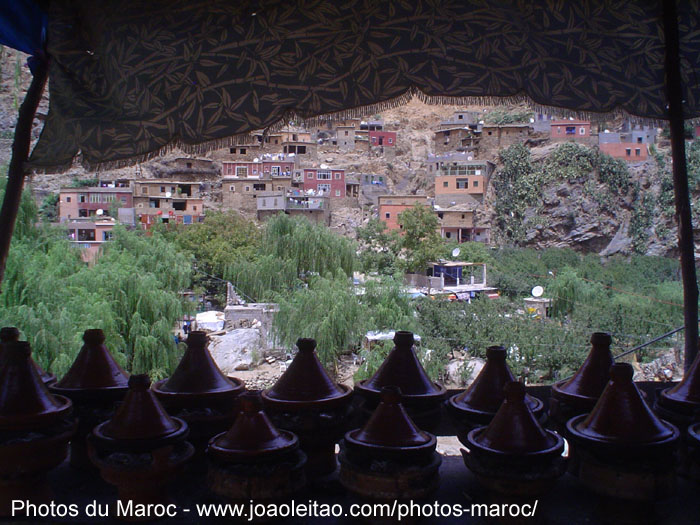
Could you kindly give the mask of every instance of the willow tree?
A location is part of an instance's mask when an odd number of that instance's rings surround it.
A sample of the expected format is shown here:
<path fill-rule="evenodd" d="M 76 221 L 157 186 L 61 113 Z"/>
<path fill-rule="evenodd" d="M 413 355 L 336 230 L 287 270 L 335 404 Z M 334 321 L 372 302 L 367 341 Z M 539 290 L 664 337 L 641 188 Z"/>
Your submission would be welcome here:
<path fill-rule="evenodd" d="M 303 217 L 291 217 L 284 214 L 280 214 L 268 220 L 262 245 L 262 249 L 266 254 L 294 261 L 298 274 L 303 275 L 314 273 L 322 275 L 333 274 L 340 269 L 348 276 L 352 276 L 355 254 L 355 246 L 353 242 L 346 238 L 334 233 L 324 225 L 314 223 Z"/>

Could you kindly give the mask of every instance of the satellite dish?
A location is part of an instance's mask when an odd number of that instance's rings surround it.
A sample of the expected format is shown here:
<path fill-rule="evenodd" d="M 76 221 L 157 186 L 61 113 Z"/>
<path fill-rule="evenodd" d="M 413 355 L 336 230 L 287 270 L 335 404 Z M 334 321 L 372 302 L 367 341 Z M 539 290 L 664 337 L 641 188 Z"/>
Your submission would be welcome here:
<path fill-rule="evenodd" d="M 170 192 L 166 192 L 165 195 L 166 198 L 170 198 L 172 195 L 172 193 Z"/>
<path fill-rule="evenodd" d="M 538 286 L 533 287 L 532 291 L 531 292 L 532 296 L 537 298 L 542 296 L 544 291 L 543 287 L 538 285 Z"/>
<path fill-rule="evenodd" d="M 453 257 L 458 257 L 460 253 L 460 248 L 456 247 L 458 248 L 453 249 L 451 253 Z"/>
<path fill-rule="evenodd" d="M 328 166 L 325 164 L 321 164 L 320 167 L 320 169 L 328 169 Z"/>
<path fill-rule="evenodd" d="M 255 157 L 253 161 L 254 162 L 259 162 L 259 158 L 257 157 Z"/>
<path fill-rule="evenodd" d="M 100 216 L 103 215 L 104 211 L 102 209 L 98 209 L 97 211 L 96 209 L 96 215 Z"/>

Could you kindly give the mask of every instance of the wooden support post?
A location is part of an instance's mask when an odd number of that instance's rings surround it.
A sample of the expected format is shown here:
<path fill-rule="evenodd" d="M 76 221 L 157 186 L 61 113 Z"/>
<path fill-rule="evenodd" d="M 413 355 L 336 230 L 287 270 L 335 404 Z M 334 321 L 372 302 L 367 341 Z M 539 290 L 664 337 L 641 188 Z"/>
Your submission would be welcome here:
<path fill-rule="evenodd" d="M 14 136 L 11 159 L 2 207 L 0 211 L 0 287 L 1 287 L 8 255 L 22 194 L 24 179 L 24 163 L 28 159 L 31 142 L 31 133 L 34 116 L 42 97 L 48 74 L 48 61 L 38 61 L 30 87 L 20 108 Z"/>
<path fill-rule="evenodd" d="M 693 231 L 686 162 L 683 111 L 683 96 L 679 44 L 678 17 L 676 0 L 663 0 L 663 16 L 665 40 L 665 60 L 666 86 L 668 103 L 673 166 L 673 180 L 678 231 L 684 302 L 685 346 L 685 368 L 687 371 L 697 354 L 698 344 L 698 290 L 695 264 Z"/>

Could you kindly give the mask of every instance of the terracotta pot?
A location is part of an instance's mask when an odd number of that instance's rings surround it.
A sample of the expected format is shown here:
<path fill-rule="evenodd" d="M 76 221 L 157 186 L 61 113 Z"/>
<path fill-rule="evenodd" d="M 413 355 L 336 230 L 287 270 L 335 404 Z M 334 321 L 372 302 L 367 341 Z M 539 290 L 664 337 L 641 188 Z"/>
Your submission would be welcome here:
<path fill-rule="evenodd" d="M 190 429 L 190 440 L 198 452 L 204 453 L 209 440 L 215 435 L 229 428 L 235 418 L 237 411 L 236 399 L 246 388 L 240 379 L 226 377 L 213 360 L 207 348 L 208 338 L 204 331 L 191 331 L 188 336 L 186 352 L 171 377 L 158 382 L 151 387 L 160 401 L 169 413 L 186 421 Z"/>
<path fill-rule="evenodd" d="M 0 368 L 0 516 L 11 516 L 12 500 L 28 500 L 33 504 L 49 503 L 53 498 L 53 494 L 46 480 L 46 473 L 66 459 L 69 441 L 76 429 L 76 423 L 72 416 L 72 402 L 63 396 L 52 396 L 42 381 L 32 361 L 29 343 L 13 341 L 4 344 L 3 364 Z"/>
<path fill-rule="evenodd" d="M 4 327 L 0 329 L 0 368 L 2 365 L 2 361 L 3 345 L 10 342 L 19 341 L 20 331 L 15 327 Z M 45 371 L 32 359 L 32 363 L 35 367 L 42 381 L 48 386 L 56 381 L 56 376 Z"/>
<path fill-rule="evenodd" d="M 160 404 L 154 394 L 149 390 L 150 380 L 147 375 L 134 375 L 129 378 L 129 390 L 123 402 L 111 419 L 96 426 L 88 440 L 88 450 L 91 461 L 99 468 L 102 479 L 117 487 L 120 501 L 125 502 L 132 500 L 136 505 L 167 504 L 171 502 L 168 493 L 168 487 L 181 472 L 184 465 L 194 454 L 194 448 L 185 440 L 188 432 L 187 423 L 177 418 L 171 418 Z"/>
<path fill-rule="evenodd" d="M 369 417 L 379 403 L 381 388 L 387 386 L 396 386 L 400 388 L 402 393 L 402 403 L 406 411 L 414 422 L 421 428 L 429 431 L 438 427 L 441 416 L 441 405 L 446 393 L 445 387 L 430 380 L 413 350 L 414 338 L 413 333 L 405 331 L 396 331 L 394 338 L 394 347 L 372 378 L 360 382 L 355 385 L 355 392 L 361 399 L 364 404 L 362 408 L 365 418 Z"/>
<path fill-rule="evenodd" d="M 505 400 L 488 426 L 475 429 L 469 432 L 466 441 L 470 451 L 462 450 L 465 463 L 469 469 L 473 471 L 481 483 L 496 492 L 507 495 L 522 496 L 539 496 L 548 490 L 557 478 L 565 472 L 565 461 L 562 457 L 565 441 L 555 432 L 543 428 L 534 416 L 526 402 L 525 386 L 517 382 L 510 382 L 504 388 Z"/>
<path fill-rule="evenodd" d="M 567 422 L 567 428 L 579 463 L 577 475 L 584 485 L 604 498 L 606 512 L 617 514 L 616 507 L 621 507 L 619 515 L 645 508 L 643 515 L 653 516 L 653 502 L 671 494 L 675 487 L 674 458 L 679 432 L 675 426 L 656 417 L 647 405 L 632 379 L 634 369 L 627 363 L 616 363 L 611 369 L 609 382 L 591 413 L 577 416 Z"/>
<path fill-rule="evenodd" d="M 504 347 L 494 346 L 488 348 L 486 354 L 487 360 L 481 371 L 470 386 L 463 392 L 452 396 L 446 403 L 448 412 L 452 418 L 456 428 L 458 437 L 462 443 L 467 444 L 467 434 L 473 429 L 489 424 L 499 409 L 504 399 L 504 388 L 507 383 L 516 381 L 506 362 L 507 353 Z M 526 394 L 525 401 L 533 415 L 541 421 L 544 417 L 543 403 L 539 399 Z"/>
<path fill-rule="evenodd" d="M 572 377 L 558 382 L 553 385 L 549 404 L 549 415 L 557 426 L 557 430 L 565 430 L 566 422 L 574 416 L 590 412 L 593 408 L 608 382 L 610 368 L 614 362 L 610 347 L 612 339 L 609 333 L 594 333 L 591 337 L 591 349 L 585 361 Z"/>
<path fill-rule="evenodd" d="M 209 462 L 207 477 L 207 485 L 212 493 L 224 501 L 235 502 L 254 500 L 271 501 L 287 499 L 304 487 L 306 480 L 304 470 L 306 459 L 304 453 L 299 450 L 299 439 L 291 432 L 277 429 L 264 412 L 260 392 L 246 392 L 240 396 L 240 412 L 229 430 L 212 438 L 207 451 Z"/>
<path fill-rule="evenodd" d="M 307 457 L 306 471 L 308 479 L 321 478 L 331 474 L 336 470 L 335 444 L 342 438 L 348 418 L 352 396 L 352 389 L 344 385 L 337 385 L 330 378 L 321 364 L 315 352 L 316 341 L 312 339 L 298 339 L 297 344 L 299 351 L 290 365 L 273 387 L 263 392 L 262 397 L 268 414 L 273 423 L 279 428 L 294 432 L 300 438 L 300 445 Z"/>
<path fill-rule="evenodd" d="M 411 419 L 402 405 L 401 391 L 397 386 L 382 387 L 381 401 L 369 420 L 362 428 L 347 432 L 340 445 L 340 482 L 349 490 L 363 497 L 374 499 L 391 499 L 418 498 L 426 496 L 438 487 L 441 456 L 435 452 L 436 444 L 435 436 L 419 429 Z"/>
<path fill-rule="evenodd" d="M 53 393 L 64 395 L 73 401 L 78 419 L 78 429 L 71 443 L 70 466 L 87 471 L 95 469 L 87 456 L 86 438 L 95 426 L 113 416 L 115 403 L 122 400 L 128 389 L 128 375 L 116 362 L 105 345 L 105 336 L 101 329 L 89 329 L 84 332 L 83 337 L 84 344 L 69 370 L 61 380 L 49 387 Z"/>

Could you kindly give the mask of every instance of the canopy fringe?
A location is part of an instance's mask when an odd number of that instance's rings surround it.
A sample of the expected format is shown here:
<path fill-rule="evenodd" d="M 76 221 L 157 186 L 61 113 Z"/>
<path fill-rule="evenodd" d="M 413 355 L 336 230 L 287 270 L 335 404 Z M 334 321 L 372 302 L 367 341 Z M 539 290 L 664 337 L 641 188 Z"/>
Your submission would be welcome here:
<path fill-rule="evenodd" d="M 417 88 L 411 88 L 403 93 L 392 98 L 374 103 L 325 114 L 308 116 L 290 110 L 280 119 L 261 130 L 255 130 L 194 144 L 189 144 L 177 138 L 156 150 L 122 159 L 99 162 L 92 162 L 79 155 L 70 163 L 48 166 L 29 166 L 36 173 L 63 173 L 80 166 L 89 171 L 100 172 L 128 167 L 164 156 L 177 148 L 188 155 L 204 155 L 215 150 L 253 144 L 255 134 L 262 133 L 264 137 L 289 125 L 290 122 L 301 123 L 308 128 L 319 127 L 330 122 L 365 117 L 405 105 L 414 97 L 429 105 L 441 105 L 464 106 L 472 105 L 493 106 L 509 106 L 525 104 L 535 111 L 548 115 L 555 115 L 562 118 L 573 118 L 597 122 L 610 120 L 621 117 L 629 119 L 632 123 L 657 127 L 665 126 L 668 121 L 632 115 L 621 109 L 603 113 L 583 110 L 574 110 L 537 103 L 525 94 L 519 94 L 508 96 L 479 96 L 459 97 L 435 95 L 427 95 Z M 686 120 L 693 125 L 700 125 L 700 118 Z"/>

